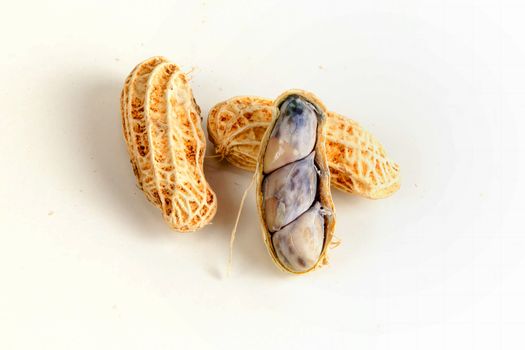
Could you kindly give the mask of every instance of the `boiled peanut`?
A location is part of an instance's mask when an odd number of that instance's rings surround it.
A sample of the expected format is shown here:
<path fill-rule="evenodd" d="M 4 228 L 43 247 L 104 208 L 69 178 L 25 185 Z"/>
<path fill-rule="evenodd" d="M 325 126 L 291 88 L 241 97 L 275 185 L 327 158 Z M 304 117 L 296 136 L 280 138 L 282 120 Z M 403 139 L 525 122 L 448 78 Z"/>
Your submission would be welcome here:
<path fill-rule="evenodd" d="M 326 152 L 331 175 L 331 181 L 333 186 L 343 191 L 359 195 L 367 198 L 376 199 L 387 197 L 399 189 L 400 185 L 400 178 L 399 165 L 388 158 L 383 147 L 375 137 L 360 126 L 357 122 L 333 112 L 328 112 L 326 124 Z M 215 105 L 210 111 L 207 123 L 209 139 L 215 146 L 216 153 L 227 159 L 232 165 L 251 171 L 255 171 L 261 140 L 271 121 L 273 104 L 273 100 L 251 96 L 243 96 L 230 99 Z"/>
<path fill-rule="evenodd" d="M 324 105 L 313 94 L 300 90 L 289 90 L 277 98 L 272 109 L 272 119 L 261 142 L 257 163 L 256 176 L 256 189 L 257 205 L 263 238 L 274 263 L 283 270 L 295 274 L 307 273 L 321 266 L 327 258 L 327 249 L 332 241 L 335 224 L 335 212 L 330 191 L 330 175 L 325 152 L 325 137 L 326 111 Z"/>
<path fill-rule="evenodd" d="M 163 57 L 153 57 L 136 66 L 125 81 L 121 96 L 121 111 L 124 136 L 133 170 L 139 186 L 145 194 L 147 199 L 162 211 L 164 219 L 169 226 L 180 232 L 194 231 L 209 223 L 216 213 L 217 203 L 216 195 L 206 181 L 203 170 L 203 164 L 206 142 L 201 125 L 200 109 L 194 98 L 186 76 L 178 67 Z"/>

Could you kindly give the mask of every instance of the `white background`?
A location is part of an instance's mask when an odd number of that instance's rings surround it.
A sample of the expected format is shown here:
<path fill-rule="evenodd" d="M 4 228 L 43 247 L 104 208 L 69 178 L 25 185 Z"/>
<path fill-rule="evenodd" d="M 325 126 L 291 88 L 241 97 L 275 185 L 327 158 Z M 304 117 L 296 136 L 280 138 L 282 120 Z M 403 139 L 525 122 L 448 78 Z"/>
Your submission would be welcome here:
<path fill-rule="evenodd" d="M 524 225 L 525 123 L 525 5 L 522 0 L 284 1 L 135 1 L 94 1 L 3 1 L 0 16 L 0 120 L 0 349 L 196 349 L 200 348 L 255 349 L 523 349 L 525 345 L 525 229 Z M 219 197 L 219 209 L 211 226 L 188 236 L 170 231 L 157 211 L 136 187 L 121 132 L 118 100 L 123 80 L 135 64 L 153 55 L 165 55 L 191 73 L 193 90 L 205 116 L 213 104 L 236 95 L 276 96 L 288 88 L 304 88 L 317 94 L 330 109 L 354 118 L 379 138 L 402 171 L 402 189 L 387 200 L 372 201 L 334 191 L 338 220 L 337 234 L 344 243 L 331 252 L 331 265 L 302 278 L 280 273 L 270 259 L 259 233 L 253 192 L 248 198 L 236 241 L 232 276 L 226 278 L 229 236 L 242 192 L 250 181 L 250 175 L 223 162 L 206 160 L 206 175 Z"/>

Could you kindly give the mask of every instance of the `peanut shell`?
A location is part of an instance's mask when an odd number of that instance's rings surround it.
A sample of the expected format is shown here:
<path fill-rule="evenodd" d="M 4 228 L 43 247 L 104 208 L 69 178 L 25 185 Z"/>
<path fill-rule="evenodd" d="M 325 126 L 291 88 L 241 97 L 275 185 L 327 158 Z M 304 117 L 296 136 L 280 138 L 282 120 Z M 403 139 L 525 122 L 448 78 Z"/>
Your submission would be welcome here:
<path fill-rule="evenodd" d="M 190 232 L 201 228 L 211 221 L 216 212 L 217 204 L 216 196 L 205 179 L 203 165 L 206 142 L 201 125 L 200 110 L 194 98 L 186 77 L 177 65 L 169 62 L 163 57 L 153 57 L 136 66 L 125 81 L 121 96 L 121 108 L 123 131 L 131 164 L 139 186 L 148 200 L 161 210 L 165 221 L 172 228 L 181 232 Z"/>
<path fill-rule="evenodd" d="M 330 172 L 326 156 L 325 141 L 326 109 L 320 100 L 311 93 L 301 90 L 288 90 L 279 96 L 275 101 L 270 109 L 272 114 L 271 120 L 263 137 L 260 143 L 259 153 L 257 159 L 257 165 L 255 177 L 256 195 L 256 202 L 258 210 L 260 224 L 264 242 L 273 261 L 281 270 L 294 274 L 300 275 L 308 273 L 324 265 L 327 261 L 327 250 L 331 244 L 333 238 L 335 227 L 335 210 L 330 191 Z M 272 176 L 264 173 L 264 160 L 268 144 L 274 128 L 279 118 L 281 104 L 289 97 L 294 95 L 298 96 L 316 107 L 318 114 L 317 128 L 314 135 L 316 140 L 313 152 L 315 155 L 315 165 L 318 173 L 317 190 L 317 200 L 320 204 L 324 212 L 329 214 L 323 216 L 324 220 L 324 240 L 321 252 L 316 262 L 310 267 L 305 270 L 300 271 L 292 269 L 280 259 L 272 240 L 272 233 L 269 229 L 266 222 L 263 187 L 265 176 Z M 273 235 L 279 234 L 283 231 L 276 231 Z"/>
<path fill-rule="evenodd" d="M 333 186 L 343 191 L 372 199 L 384 198 L 396 192 L 400 186 L 400 176 L 399 165 L 388 158 L 385 149 L 373 135 L 361 127 L 358 123 L 335 112 L 327 112 L 326 131 L 326 152 Z M 273 100 L 252 96 L 233 97 L 216 105 L 209 112 L 207 123 L 209 139 L 215 146 L 216 153 L 227 159 L 234 166 L 251 171 L 255 171 L 261 140 L 271 121 L 272 116 Z"/>

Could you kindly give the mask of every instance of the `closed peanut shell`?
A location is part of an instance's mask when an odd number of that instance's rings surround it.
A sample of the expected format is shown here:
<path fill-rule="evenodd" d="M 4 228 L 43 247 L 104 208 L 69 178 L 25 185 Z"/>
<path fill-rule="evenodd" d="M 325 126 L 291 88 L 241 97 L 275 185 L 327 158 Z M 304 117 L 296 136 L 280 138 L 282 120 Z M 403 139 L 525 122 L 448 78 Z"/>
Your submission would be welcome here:
<path fill-rule="evenodd" d="M 145 194 L 147 199 L 162 211 L 164 219 L 169 226 L 180 232 L 190 232 L 201 228 L 211 221 L 216 212 L 217 202 L 216 196 L 205 179 L 203 165 L 206 142 L 201 125 L 200 110 L 196 103 L 186 77 L 179 67 L 162 57 L 153 57 L 141 63 L 130 73 L 124 85 L 121 96 L 121 111 L 124 137 L 127 145 L 131 163 L 138 185 Z"/>
<path fill-rule="evenodd" d="M 361 127 L 358 123 L 335 112 L 327 112 L 326 131 L 326 152 L 333 186 L 343 191 L 372 199 L 384 198 L 396 192 L 400 186 L 400 176 L 399 165 L 388 158 L 385 149 L 373 135 Z M 271 121 L 272 116 L 273 100 L 252 96 L 241 96 L 232 98 L 216 105 L 209 112 L 207 124 L 209 139 L 215 146 L 216 153 L 227 159 L 231 164 L 240 168 L 251 171 L 255 171 L 261 140 Z"/>

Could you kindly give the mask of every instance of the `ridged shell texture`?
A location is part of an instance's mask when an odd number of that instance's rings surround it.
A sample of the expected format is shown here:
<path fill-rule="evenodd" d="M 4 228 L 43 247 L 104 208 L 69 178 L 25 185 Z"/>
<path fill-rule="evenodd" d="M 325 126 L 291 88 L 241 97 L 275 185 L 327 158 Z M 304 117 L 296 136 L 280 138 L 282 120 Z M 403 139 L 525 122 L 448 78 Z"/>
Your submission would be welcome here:
<path fill-rule="evenodd" d="M 194 98 L 186 76 L 177 66 L 163 57 L 152 57 L 135 67 L 126 80 L 121 95 L 121 108 L 123 131 L 131 163 L 138 185 L 144 192 L 148 200 L 161 210 L 165 220 L 170 227 L 181 232 L 195 231 L 210 222 L 216 212 L 217 204 L 216 196 L 205 179 L 203 165 L 206 143 L 201 125 L 200 110 Z"/>
<path fill-rule="evenodd" d="M 326 152 L 331 174 L 331 182 L 333 186 L 346 192 L 356 194 L 367 198 L 376 199 L 387 197 L 399 189 L 400 185 L 400 174 L 399 165 L 388 158 L 385 149 L 373 135 L 361 127 L 357 122 L 333 112 L 328 112 L 326 131 Z M 225 157 L 232 165 L 251 171 L 255 170 L 261 141 L 271 121 L 273 100 L 252 96 L 232 98 L 216 105 L 210 110 L 207 125 L 210 140 L 215 146 L 215 152 Z"/>

